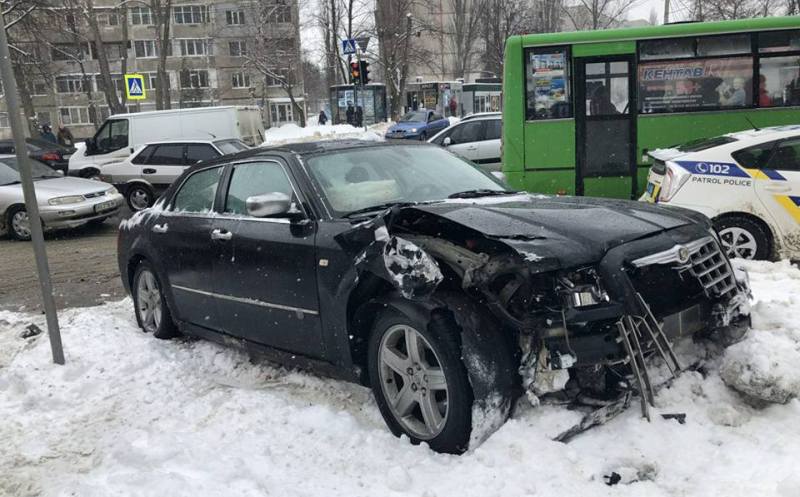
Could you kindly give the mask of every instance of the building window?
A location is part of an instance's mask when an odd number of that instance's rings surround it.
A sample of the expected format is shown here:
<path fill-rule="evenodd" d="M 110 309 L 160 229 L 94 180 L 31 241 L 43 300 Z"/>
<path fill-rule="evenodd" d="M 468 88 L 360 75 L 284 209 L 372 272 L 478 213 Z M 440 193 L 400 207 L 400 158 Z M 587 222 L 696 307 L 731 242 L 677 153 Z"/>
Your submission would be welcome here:
<path fill-rule="evenodd" d="M 157 48 L 155 40 L 135 40 L 134 43 L 134 49 L 136 58 L 154 58 L 158 56 Z"/>
<path fill-rule="evenodd" d="M 51 113 L 48 111 L 37 111 L 36 114 L 36 119 L 38 123 L 42 124 L 51 123 Z"/>
<path fill-rule="evenodd" d="M 572 117 L 572 111 L 569 66 L 569 56 L 567 48 L 543 48 L 526 51 L 526 99 L 527 103 L 526 120 L 565 118 Z"/>
<path fill-rule="evenodd" d="M 250 88 L 250 75 L 246 73 L 241 72 L 237 72 L 232 74 L 232 88 Z"/>
<path fill-rule="evenodd" d="M 275 70 L 273 75 L 266 75 L 265 80 L 266 86 L 275 87 L 280 86 L 284 83 L 286 78 L 285 76 L 288 72 L 288 68 L 283 70 Z"/>
<path fill-rule="evenodd" d="M 9 128 L 10 124 L 9 117 L 7 112 L 0 112 L 0 128 Z"/>
<path fill-rule="evenodd" d="M 53 61 L 64 61 L 85 60 L 89 54 L 88 45 L 66 44 L 53 44 L 51 51 L 51 57 Z"/>
<path fill-rule="evenodd" d="M 97 16 L 98 23 L 102 26 L 117 26 L 119 23 L 119 18 L 116 13 L 99 13 Z"/>
<path fill-rule="evenodd" d="M 198 56 L 211 55 L 211 42 L 207 39 L 179 39 L 181 55 L 184 56 Z"/>
<path fill-rule="evenodd" d="M 65 125 L 91 124 L 89 113 L 89 109 L 86 107 L 60 107 L 59 111 L 61 123 Z"/>
<path fill-rule="evenodd" d="M 158 76 L 158 72 L 145 72 L 141 73 L 144 77 L 145 87 L 148 90 L 155 90 L 157 85 Z M 170 85 L 169 75 L 167 73 L 166 77 L 167 89 Z"/>
<path fill-rule="evenodd" d="M 275 23 L 292 23 L 291 6 L 280 0 L 276 4 L 265 6 L 267 21 Z"/>
<path fill-rule="evenodd" d="M 35 80 L 32 85 L 32 96 L 45 96 L 50 94 L 51 89 L 47 83 L 43 81 L 37 81 Z"/>
<path fill-rule="evenodd" d="M 192 88 L 209 88 L 209 76 L 207 70 L 184 70 L 180 72 L 180 82 L 181 88 L 187 89 Z"/>
<path fill-rule="evenodd" d="M 84 80 L 82 76 L 58 76 L 55 78 L 56 84 L 56 89 L 57 93 L 65 94 L 70 93 L 79 93 L 86 92 L 91 86 L 91 80 Z"/>
<path fill-rule="evenodd" d="M 130 23 L 133 25 L 152 25 L 152 13 L 150 7 L 137 6 L 139 7 L 130 7 L 129 9 Z"/>
<path fill-rule="evenodd" d="M 243 56 L 247 55 L 247 48 L 246 41 L 230 41 L 229 44 L 229 52 L 231 56 Z"/>
<path fill-rule="evenodd" d="M 177 24 L 200 24 L 208 22 L 208 10 L 207 6 L 189 5 L 187 6 L 178 6 L 173 8 L 174 22 Z"/>
<path fill-rule="evenodd" d="M 122 58 L 125 54 L 125 49 L 123 43 L 109 43 L 111 42 L 102 44 L 105 51 L 106 57 L 109 62 Z M 96 47 L 94 43 L 90 44 L 91 50 L 91 55 L 93 60 L 98 60 L 98 55 Z"/>
<path fill-rule="evenodd" d="M 271 120 L 272 125 L 286 123 L 294 121 L 293 114 L 292 103 L 273 103 L 270 104 Z"/>
<path fill-rule="evenodd" d="M 229 25 L 241 25 L 245 24 L 244 11 L 240 10 L 226 10 L 226 23 Z"/>

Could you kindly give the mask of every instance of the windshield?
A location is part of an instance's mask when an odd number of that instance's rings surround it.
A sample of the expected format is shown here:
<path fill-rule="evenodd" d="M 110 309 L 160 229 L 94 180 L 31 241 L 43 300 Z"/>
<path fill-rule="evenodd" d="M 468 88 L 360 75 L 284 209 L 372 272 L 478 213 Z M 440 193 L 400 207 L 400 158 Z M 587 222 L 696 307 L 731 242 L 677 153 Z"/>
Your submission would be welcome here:
<path fill-rule="evenodd" d="M 445 199 L 456 193 L 474 190 L 504 192 L 508 190 L 491 176 L 481 171 L 468 162 L 438 147 L 405 145 L 401 146 L 386 146 L 363 149 L 349 150 L 316 156 L 308 159 L 309 171 L 323 192 L 325 198 L 337 217 L 370 207 L 392 203 L 421 202 Z"/>
<path fill-rule="evenodd" d="M 242 151 L 247 150 L 250 148 L 242 142 L 238 140 L 221 140 L 214 142 L 215 144 L 224 155 L 236 153 Z"/>
<path fill-rule="evenodd" d="M 427 117 L 427 113 L 424 111 L 412 111 L 404 115 L 398 122 L 426 122 Z"/>
<path fill-rule="evenodd" d="M 4 185 L 17 183 L 21 181 L 17 160 L 15 157 L 0 159 L 0 185 Z M 35 160 L 29 160 L 33 179 L 52 178 L 61 177 L 54 170 L 43 164 Z"/>

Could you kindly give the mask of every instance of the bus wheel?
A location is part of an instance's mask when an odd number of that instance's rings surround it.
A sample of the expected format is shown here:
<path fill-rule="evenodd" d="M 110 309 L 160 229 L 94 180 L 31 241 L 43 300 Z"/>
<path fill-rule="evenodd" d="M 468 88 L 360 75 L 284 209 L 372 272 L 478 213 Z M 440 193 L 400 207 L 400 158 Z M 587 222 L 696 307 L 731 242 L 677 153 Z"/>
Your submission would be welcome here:
<path fill-rule="evenodd" d="M 722 246 L 729 258 L 740 258 L 754 260 L 768 260 L 771 254 L 772 239 L 768 229 L 759 222 L 744 216 L 726 216 L 714 221 L 714 226 L 719 235 Z"/>

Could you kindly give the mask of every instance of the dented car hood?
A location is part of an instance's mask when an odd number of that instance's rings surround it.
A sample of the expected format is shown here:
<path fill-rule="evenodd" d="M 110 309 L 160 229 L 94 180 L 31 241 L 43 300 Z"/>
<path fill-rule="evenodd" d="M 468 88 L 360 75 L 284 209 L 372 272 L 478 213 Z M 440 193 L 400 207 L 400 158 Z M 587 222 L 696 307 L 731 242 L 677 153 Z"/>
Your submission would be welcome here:
<path fill-rule="evenodd" d="M 684 225 L 700 222 L 709 223 L 704 216 L 680 209 L 668 209 L 643 203 L 582 197 L 554 197 L 524 194 L 504 197 L 489 197 L 465 200 L 453 200 L 409 207 L 439 216 L 489 237 L 500 240 L 516 249 L 526 260 L 548 266 L 544 270 L 567 267 L 599 261 L 609 249 L 625 243 Z"/>

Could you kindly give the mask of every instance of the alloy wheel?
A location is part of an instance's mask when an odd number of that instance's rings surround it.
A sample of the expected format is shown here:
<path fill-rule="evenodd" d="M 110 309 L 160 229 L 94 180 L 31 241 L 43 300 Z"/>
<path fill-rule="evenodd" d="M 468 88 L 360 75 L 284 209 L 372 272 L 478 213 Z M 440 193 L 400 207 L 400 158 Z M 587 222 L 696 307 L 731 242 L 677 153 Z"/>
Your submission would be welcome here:
<path fill-rule="evenodd" d="M 30 220 L 26 210 L 19 210 L 12 215 L 11 220 L 11 227 L 18 238 L 25 240 L 31 238 L 31 233 Z"/>
<path fill-rule="evenodd" d="M 406 325 L 394 325 L 383 334 L 379 350 L 379 370 L 382 392 L 389 408 L 395 418 L 407 432 L 422 440 L 429 440 L 437 436 L 443 429 L 447 420 L 448 410 L 448 393 L 446 377 L 436 353 L 428 341 L 415 329 Z"/>
<path fill-rule="evenodd" d="M 137 310 L 140 322 L 145 331 L 153 333 L 158 329 L 161 323 L 162 315 L 162 304 L 160 290 L 156 279 L 153 273 L 149 270 L 144 270 L 140 273 L 137 284 L 136 295 Z"/>
<path fill-rule="evenodd" d="M 736 257 L 746 259 L 753 259 L 757 253 L 758 247 L 758 243 L 752 233 L 740 227 L 732 226 L 720 230 L 719 235 L 721 243 L 728 257 L 732 258 Z"/>
<path fill-rule="evenodd" d="M 145 190 L 141 188 L 135 188 L 130 192 L 129 196 L 130 204 L 133 210 L 139 211 L 148 208 L 150 205 L 150 194 Z"/>

